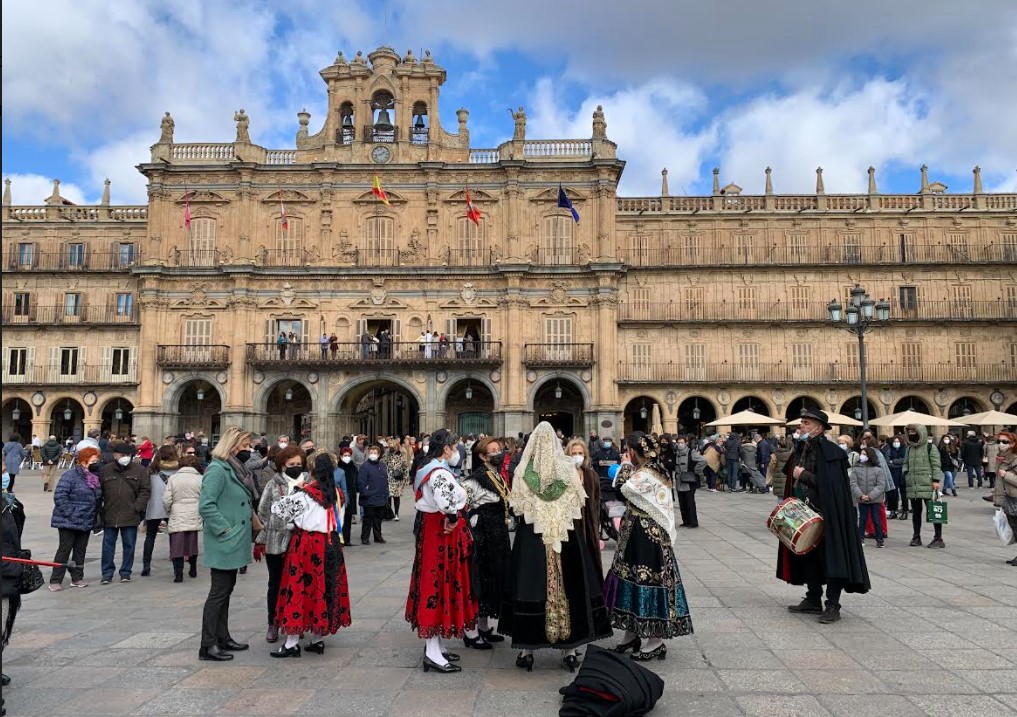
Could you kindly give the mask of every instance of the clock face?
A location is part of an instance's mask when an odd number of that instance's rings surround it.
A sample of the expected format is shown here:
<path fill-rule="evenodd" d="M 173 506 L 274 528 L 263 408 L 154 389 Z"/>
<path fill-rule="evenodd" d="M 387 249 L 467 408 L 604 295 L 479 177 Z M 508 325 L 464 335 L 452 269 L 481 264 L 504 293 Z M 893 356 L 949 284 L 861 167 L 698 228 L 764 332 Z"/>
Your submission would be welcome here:
<path fill-rule="evenodd" d="M 387 163 L 391 157 L 391 153 L 388 147 L 382 146 L 377 146 L 372 150 L 371 157 L 375 163 Z"/>

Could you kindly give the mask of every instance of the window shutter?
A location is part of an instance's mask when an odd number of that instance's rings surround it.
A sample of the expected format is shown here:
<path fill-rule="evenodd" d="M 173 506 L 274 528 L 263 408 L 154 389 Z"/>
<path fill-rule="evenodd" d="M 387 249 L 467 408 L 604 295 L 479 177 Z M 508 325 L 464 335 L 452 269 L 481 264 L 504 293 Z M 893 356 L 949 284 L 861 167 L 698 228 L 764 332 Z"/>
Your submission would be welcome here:
<path fill-rule="evenodd" d="M 49 371 L 51 375 L 55 375 L 59 373 L 60 363 L 60 347 L 50 347 Z"/>
<path fill-rule="evenodd" d="M 486 316 L 482 318 L 481 339 L 484 342 L 489 342 L 492 340 L 491 333 L 491 319 Z"/>
<path fill-rule="evenodd" d="M 394 318 L 392 324 L 392 328 L 391 337 L 393 342 L 398 342 L 402 340 L 401 335 L 401 320 L 398 318 Z"/>
<path fill-rule="evenodd" d="M 102 346 L 102 360 L 100 372 L 100 375 L 107 376 L 112 374 L 112 356 L 113 348 L 110 346 Z"/>
<path fill-rule="evenodd" d="M 456 334 L 456 317 L 446 319 L 446 328 L 445 333 L 446 337 L 448 337 L 450 341 L 453 340 Z"/>
<path fill-rule="evenodd" d="M 362 335 L 366 332 L 367 328 L 367 324 L 366 319 L 361 318 L 357 320 L 356 327 L 356 331 L 355 340 L 359 342 Z"/>

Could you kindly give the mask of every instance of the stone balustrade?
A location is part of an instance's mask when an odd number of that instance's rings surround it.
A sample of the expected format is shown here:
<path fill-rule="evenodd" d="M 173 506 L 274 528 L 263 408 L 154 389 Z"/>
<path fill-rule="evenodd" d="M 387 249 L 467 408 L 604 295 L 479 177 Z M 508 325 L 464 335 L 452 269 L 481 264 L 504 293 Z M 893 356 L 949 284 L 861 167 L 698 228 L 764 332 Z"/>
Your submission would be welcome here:
<path fill-rule="evenodd" d="M 148 217 L 148 206 L 118 206 L 96 205 L 81 206 L 71 205 L 59 205 L 55 206 L 3 206 L 3 221 L 26 222 L 63 221 L 80 222 L 98 222 L 110 220 L 124 222 L 146 222 Z"/>
<path fill-rule="evenodd" d="M 800 213 L 808 211 L 849 212 L 878 211 L 890 212 L 933 211 L 1017 211 L 1017 194 L 927 194 L 905 195 L 723 195 L 680 197 L 617 197 L 617 210 L 620 214 L 727 212 L 739 213 L 763 211 Z"/>
<path fill-rule="evenodd" d="M 176 161 L 233 161 L 235 157 L 234 143 L 218 143 L 214 144 L 200 143 L 174 144 L 171 148 L 171 160 Z"/>
<path fill-rule="evenodd" d="M 296 150 L 266 150 L 265 164 L 272 165 L 287 165 L 296 163 Z"/>
<path fill-rule="evenodd" d="M 487 164 L 498 163 L 500 160 L 500 151 L 497 149 L 471 149 L 469 156 L 469 162 L 472 164 Z"/>
<path fill-rule="evenodd" d="M 523 145 L 523 155 L 524 159 L 559 158 L 588 158 L 592 156 L 593 150 L 593 144 L 591 140 L 526 140 Z"/>

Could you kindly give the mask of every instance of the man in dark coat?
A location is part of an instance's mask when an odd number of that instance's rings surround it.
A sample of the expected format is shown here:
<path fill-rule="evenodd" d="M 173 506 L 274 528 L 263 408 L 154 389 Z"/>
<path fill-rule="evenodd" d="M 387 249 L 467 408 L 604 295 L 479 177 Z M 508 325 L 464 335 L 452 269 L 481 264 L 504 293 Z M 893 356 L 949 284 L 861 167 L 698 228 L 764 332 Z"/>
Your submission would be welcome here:
<path fill-rule="evenodd" d="M 855 510 L 848 475 L 848 457 L 837 444 L 827 439 L 823 432 L 831 428 L 826 414 L 819 410 L 811 410 L 803 414 L 800 429 L 802 437 L 783 469 L 787 477 L 784 498 L 794 496 L 804 501 L 823 516 L 824 532 L 819 545 L 806 555 L 796 555 L 781 543 L 779 550 L 776 576 L 790 584 L 807 586 L 807 594 L 800 604 L 788 608 L 790 612 L 822 614 L 818 621 L 825 624 L 840 620 L 840 597 L 842 592 L 866 593 L 871 587 L 864 557 L 857 534 Z M 822 603 L 824 583 L 827 599 L 825 612 Z"/>

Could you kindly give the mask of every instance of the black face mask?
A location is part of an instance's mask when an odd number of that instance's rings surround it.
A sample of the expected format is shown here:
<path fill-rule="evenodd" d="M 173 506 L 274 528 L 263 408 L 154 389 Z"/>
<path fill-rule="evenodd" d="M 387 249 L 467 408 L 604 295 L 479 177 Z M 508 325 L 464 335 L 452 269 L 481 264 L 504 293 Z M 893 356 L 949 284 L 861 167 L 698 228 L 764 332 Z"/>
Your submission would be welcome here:
<path fill-rule="evenodd" d="M 305 452 L 305 457 L 309 457 L 314 453 L 315 449 L 315 448 L 312 447 L 310 448 L 305 449 L 304 454 Z"/>
<path fill-rule="evenodd" d="M 499 453 L 487 456 L 487 460 L 490 465 L 501 468 L 500 467 L 504 457 L 504 452 L 499 452 Z"/>
<path fill-rule="evenodd" d="M 99 465 L 98 462 L 96 462 L 88 464 L 87 469 L 88 470 L 94 473 L 94 472 L 98 470 Z"/>
<path fill-rule="evenodd" d="M 239 462 L 243 464 L 247 462 L 250 458 L 253 453 L 249 450 L 242 450 L 236 453 L 236 457 Z"/>
<path fill-rule="evenodd" d="M 913 434 L 909 433 L 908 436 L 908 441 L 911 443 L 918 443 L 919 441 L 919 437 L 917 433 Z"/>
<path fill-rule="evenodd" d="M 303 472 L 303 468 L 300 466 L 287 466 L 284 471 L 287 476 L 293 479 L 298 479 Z"/>

